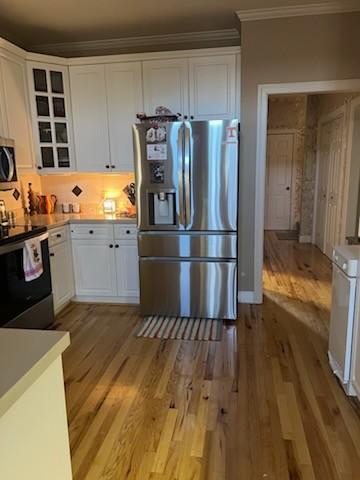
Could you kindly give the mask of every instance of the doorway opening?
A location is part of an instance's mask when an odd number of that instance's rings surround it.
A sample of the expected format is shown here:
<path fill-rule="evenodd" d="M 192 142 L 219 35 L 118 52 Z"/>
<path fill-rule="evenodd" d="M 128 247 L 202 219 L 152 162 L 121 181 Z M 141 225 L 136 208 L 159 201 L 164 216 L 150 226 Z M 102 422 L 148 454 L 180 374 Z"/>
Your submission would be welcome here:
<path fill-rule="evenodd" d="M 267 297 L 282 305 L 291 299 L 300 300 L 303 305 L 313 305 L 316 311 L 324 311 L 322 318 L 324 325 L 328 325 L 331 294 L 331 278 L 333 250 L 335 246 L 359 241 L 360 165 L 360 90 L 356 92 L 337 93 L 277 94 L 268 96 L 266 135 L 266 153 L 264 223 L 264 261 L 263 280 Z M 321 331 L 326 337 L 327 327 Z M 313 319 L 310 323 L 315 328 Z"/>
<path fill-rule="evenodd" d="M 274 231 L 279 240 L 293 240 L 303 243 L 312 243 L 331 259 L 334 245 L 343 244 L 357 236 L 360 169 L 360 92 L 349 93 L 286 95 L 270 95 L 268 102 L 266 174 L 264 225 L 265 231 Z"/>

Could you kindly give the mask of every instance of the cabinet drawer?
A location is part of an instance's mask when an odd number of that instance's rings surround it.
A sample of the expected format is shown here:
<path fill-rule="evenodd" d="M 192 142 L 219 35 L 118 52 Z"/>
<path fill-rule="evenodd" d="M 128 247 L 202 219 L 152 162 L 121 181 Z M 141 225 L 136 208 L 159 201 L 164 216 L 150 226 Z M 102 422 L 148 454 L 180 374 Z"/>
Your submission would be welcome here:
<path fill-rule="evenodd" d="M 70 227 L 71 234 L 71 238 L 76 239 L 92 239 L 90 238 L 98 239 L 102 239 L 106 240 L 107 239 L 112 240 L 114 235 L 113 226 L 108 224 L 72 224 Z"/>
<path fill-rule="evenodd" d="M 114 224 L 114 229 L 115 239 L 136 239 L 137 235 L 137 228 L 135 224 L 122 225 L 116 224 L 115 226 Z"/>
<path fill-rule="evenodd" d="M 48 242 L 50 247 L 57 245 L 68 240 L 68 226 L 64 225 L 66 226 L 57 227 L 49 230 L 49 237 Z"/>

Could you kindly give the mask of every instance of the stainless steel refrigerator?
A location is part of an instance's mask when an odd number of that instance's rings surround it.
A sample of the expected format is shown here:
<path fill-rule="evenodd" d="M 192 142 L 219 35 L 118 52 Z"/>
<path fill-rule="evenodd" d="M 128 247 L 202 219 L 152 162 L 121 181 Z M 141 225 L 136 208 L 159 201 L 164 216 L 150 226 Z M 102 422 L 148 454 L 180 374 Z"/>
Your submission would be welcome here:
<path fill-rule="evenodd" d="M 135 161 L 140 283 L 140 302 L 142 314 L 205 318 L 235 319 L 237 315 L 237 224 L 239 125 L 237 120 L 211 120 L 203 121 L 135 124 L 133 128 Z"/>

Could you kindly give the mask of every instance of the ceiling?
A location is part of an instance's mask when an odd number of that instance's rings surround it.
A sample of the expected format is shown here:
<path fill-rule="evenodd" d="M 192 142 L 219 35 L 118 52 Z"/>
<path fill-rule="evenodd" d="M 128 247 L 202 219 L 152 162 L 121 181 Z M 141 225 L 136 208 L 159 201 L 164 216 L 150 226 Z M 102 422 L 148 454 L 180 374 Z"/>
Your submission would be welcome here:
<path fill-rule="evenodd" d="M 159 0 L 13 0 L 0 0 L 0 36 L 26 48 L 46 44 L 144 36 L 238 28 L 238 21 L 234 12 L 237 10 L 314 3 L 322 0 Z"/>

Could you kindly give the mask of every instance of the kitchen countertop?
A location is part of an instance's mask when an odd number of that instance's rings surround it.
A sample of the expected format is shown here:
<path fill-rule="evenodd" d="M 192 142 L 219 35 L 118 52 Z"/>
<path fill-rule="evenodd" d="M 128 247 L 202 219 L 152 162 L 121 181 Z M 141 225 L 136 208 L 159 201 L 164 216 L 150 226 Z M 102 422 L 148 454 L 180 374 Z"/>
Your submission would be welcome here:
<path fill-rule="evenodd" d="M 68 332 L 17 329 L 7 328 L 0 328 L 0 417 L 5 413 L 40 376 L 64 351 L 70 345 L 70 337 Z"/>
<path fill-rule="evenodd" d="M 42 214 L 26 217 L 16 219 L 16 225 L 25 225 L 30 224 L 33 226 L 45 226 L 49 229 L 61 226 L 70 223 L 113 223 L 136 224 L 136 218 L 133 217 L 117 216 L 113 214 L 93 214 L 89 213 L 71 214 L 56 213 L 52 214 Z"/>

